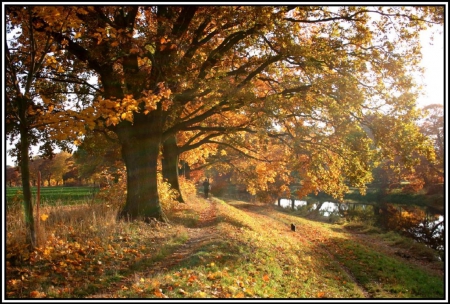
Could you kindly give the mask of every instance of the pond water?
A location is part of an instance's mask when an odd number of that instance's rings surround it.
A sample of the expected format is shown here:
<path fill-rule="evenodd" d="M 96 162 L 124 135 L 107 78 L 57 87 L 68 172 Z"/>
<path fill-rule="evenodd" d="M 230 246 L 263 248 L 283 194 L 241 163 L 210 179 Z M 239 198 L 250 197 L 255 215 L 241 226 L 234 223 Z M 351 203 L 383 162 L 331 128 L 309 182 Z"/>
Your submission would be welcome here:
<path fill-rule="evenodd" d="M 292 199 L 281 199 L 274 203 L 284 208 L 288 208 L 299 209 L 302 207 L 309 206 L 307 210 L 314 211 L 319 211 L 322 216 L 328 217 L 335 214 L 342 213 L 345 211 L 357 208 L 365 210 L 369 210 L 373 211 L 373 204 L 355 203 L 340 203 L 330 202 L 310 203 L 304 200 L 294 200 L 294 206 L 292 206 Z M 443 221 L 443 215 L 439 215 L 436 219 L 438 221 Z M 401 209 L 401 205 L 391 204 Z M 430 216 L 430 215 L 427 211 L 427 215 Z M 318 206 L 320 208 L 317 210 Z"/>
<path fill-rule="evenodd" d="M 369 204 L 355 203 L 340 203 L 330 202 L 310 203 L 304 200 L 294 200 L 294 206 L 292 206 L 292 199 L 281 199 L 274 204 L 276 204 L 284 208 L 288 208 L 299 209 L 302 207 L 308 206 L 308 211 L 319 211 L 321 215 L 327 217 L 337 213 L 357 207 L 361 209 L 368 209 L 372 210 L 373 206 Z"/>

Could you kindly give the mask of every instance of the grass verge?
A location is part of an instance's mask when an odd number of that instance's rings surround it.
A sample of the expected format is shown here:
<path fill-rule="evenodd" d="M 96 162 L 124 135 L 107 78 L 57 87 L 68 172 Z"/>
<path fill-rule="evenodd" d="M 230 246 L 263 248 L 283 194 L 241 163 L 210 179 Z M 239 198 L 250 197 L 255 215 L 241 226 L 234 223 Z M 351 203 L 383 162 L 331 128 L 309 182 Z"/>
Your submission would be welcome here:
<path fill-rule="evenodd" d="M 341 299 L 370 298 L 413 298 L 440 299 L 444 297 L 443 277 L 437 276 L 366 244 L 339 225 L 313 221 L 280 211 L 270 206 L 236 201 L 208 200 L 190 197 L 185 204 L 180 204 L 170 213 L 171 225 L 151 225 L 140 222 L 116 222 L 115 217 L 116 209 L 102 205 L 78 206 L 79 216 L 60 216 L 65 212 L 74 215 L 75 209 L 46 210 L 50 215 L 45 224 L 46 238 L 40 247 L 30 253 L 21 247 L 20 228 L 17 218 L 8 218 L 7 253 L 7 296 L 11 298 L 84 298 L 88 297 L 123 298 L 315 298 Z M 179 262 L 175 261 L 172 254 L 188 242 L 193 229 L 201 236 L 202 242 L 195 246 L 190 253 Z M 210 211 L 214 213 L 214 220 L 206 222 L 203 216 Z M 297 232 L 290 231 L 290 223 L 297 224 Z M 380 237 L 378 242 L 388 242 Z"/>

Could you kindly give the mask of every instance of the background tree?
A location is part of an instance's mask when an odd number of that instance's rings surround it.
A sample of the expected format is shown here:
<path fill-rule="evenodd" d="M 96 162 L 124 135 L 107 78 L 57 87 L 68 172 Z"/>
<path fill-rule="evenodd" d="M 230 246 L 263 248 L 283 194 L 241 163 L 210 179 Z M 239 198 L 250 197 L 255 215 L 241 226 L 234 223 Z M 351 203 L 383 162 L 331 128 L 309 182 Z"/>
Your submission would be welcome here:
<path fill-rule="evenodd" d="M 15 147 L 11 152 L 17 159 L 21 171 L 24 200 L 23 202 L 28 241 L 29 245 L 35 245 L 35 236 L 31 197 L 29 165 L 30 154 L 29 150 L 31 146 L 39 146 L 41 155 L 48 157 L 53 156 L 53 149 L 57 146 L 64 150 L 70 150 L 67 140 L 73 140 L 78 134 L 79 130 L 84 128 L 85 122 L 78 112 L 73 110 L 73 102 L 69 108 L 62 109 L 58 106 L 62 100 L 70 101 L 69 93 L 66 86 L 58 84 L 53 81 L 53 75 L 64 73 L 61 63 L 58 63 L 52 55 L 60 51 L 50 33 L 37 30 L 39 26 L 35 16 L 35 6 L 6 6 L 6 37 L 4 41 L 6 76 L 5 102 L 6 106 L 6 133 L 8 140 L 12 143 L 16 142 Z M 64 83 L 74 86 L 83 84 L 84 75 L 79 74 Z M 46 95 L 51 95 L 53 100 L 45 99 Z M 82 97 L 77 100 L 85 101 Z M 84 76 L 88 77 L 85 71 Z M 71 65 L 76 67 L 76 63 Z"/>
<path fill-rule="evenodd" d="M 431 139 L 433 143 L 436 157 L 435 161 L 431 162 L 425 158 L 421 159 L 420 167 L 417 168 L 418 174 L 424 178 L 425 186 L 432 192 L 440 191 L 443 194 L 443 187 L 438 184 L 443 184 L 444 178 L 444 107 L 440 104 L 433 104 L 423 108 L 424 114 L 424 118 L 420 125 L 422 133 Z"/>
<path fill-rule="evenodd" d="M 63 185 L 66 186 L 80 186 L 82 183 L 81 179 L 79 175 L 78 168 L 74 158 L 73 155 L 66 159 L 66 161 L 67 171 L 62 175 Z"/>
<path fill-rule="evenodd" d="M 9 186 L 9 187 L 16 186 L 20 185 L 20 178 L 21 180 L 19 168 L 10 166 L 7 166 L 6 169 L 6 181 Z"/>
<path fill-rule="evenodd" d="M 85 180 L 95 180 L 100 181 L 100 176 L 103 171 L 110 171 L 113 175 L 118 169 L 123 167 L 123 163 L 120 162 L 121 158 L 120 147 L 112 132 L 102 132 L 99 130 L 87 133 L 82 142 L 78 147 L 77 151 L 74 152 L 73 156 L 77 169 L 79 177 Z"/>
<path fill-rule="evenodd" d="M 45 180 L 47 183 L 47 187 L 49 187 L 51 186 L 51 182 L 54 174 L 52 166 L 53 160 L 54 159 L 45 159 L 43 158 L 40 165 L 38 169 L 41 173 L 42 181 L 43 185 L 45 185 Z"/>
<path fill-rule="evenodd" d="M 63 175 L 68 171 L 68 167 L 66 161 L 71 155 L 70 153 L 62 151 L 63 152 L 57 153 L 54 157 L 47 159 L 43 159 L 43 160 L 39 167 L 43 179 L 47 180 L 47 186 L 52 186 L 52 179 L 57 187 L 59 182 L 63 180 Z"/>
<path fill-rule="evenodd" d="M 40 169 L 40 167 L 44 161 L 44 159 L 40 156 L 33 156 L 30 161 L 29 166 L 29 170 L 31 185 L 33 186 L 37 186 L 38 176 Z M 41 179 L 41 185 L 39 186 L 43 186 L 44 185 L 44 181 L 45 180 Z"/>
<path fill-rule="evenodd" d="M 411 132 L 407 118 L 415 118 L 414 108 L 417 91 L 411 75 L 417 72 L 420 55 L 419 32 L 432 23 L 443 24 L 443 6 L 402 7 L 222 6 L 66 6 L 62 7 L 39 7 L 35 9 L 35 28 L 52 36 L 66 52 L 55 56 L 72 60 L 59 60 L 65 64 L 73 63 L 98 76 L 101 95 L 92 103 L 77 112 L 77 121 L 94 117 L 101 126 L 116 134 L 127 170 L 127 201 L 121 215 L 131 218 L 154 218 L 165 220 L 158 200 L 157 181 L 157 164 L 161 145 L 169 138 L 202 126 L 221 127 L 235 126 L 233 118 L 255 119 L 251 130 L 263 134 L 270 127 L 290 138 L 302 158 L 305 190 L 323 190 L 340 197 L 347 186 L 339 173 L 343 172 L 360 186 L 368 180 L 369 165 L 365 166 L 364 159 L 358 158 L 359 169 L 352 173 L 354 167 L 349 159 L 357 156 L 348 142 L 350 130 L 360 129 L 366 115 L 377 116 L 381 111 L 389 116 L 399 132 L 396 137 L 403 137 L 396 144 L 384 136 L 383 132 L 374 132 L 374 139 L 364 132 L 360 138 L 366 150 L 372 143 L 387 151 L 405 146 L 404 155 L 415 146 L 420 154 L 428 153 L 424 143 L 405 140 Z M 322 181 L 317 176 L 329 177 Z"/>
<path fill-rule="evenodd" d="M 24 7 L 6 7 L 6 32 L 8 36 L 4 41 L 6 73 L 6 90 L 5 94 L 6 110 L 6 127 L 7 135 L 11 141 L 16 138 L 20 139 L 13 151 L 17 156 L 22 178 L 23 196 L 23 202 L 25 221 L 28 232 L 27 237 L 28 244 L 34 246 L 36 242 L 30 185 L 29 164 L 29 151 L 30 145 L 37 144 L 47 133 L 39 132 L 36 124 L 37 118 L 44 109 L 37 104 L 37 93 L 34 86 L 37 74 L 42 70 L 46 54 L 50 51 L 52 44 L 51 36 L 47 33 L 39 33 L 34 30 L 32 23 L 33 15 L 31 7 Z"/>

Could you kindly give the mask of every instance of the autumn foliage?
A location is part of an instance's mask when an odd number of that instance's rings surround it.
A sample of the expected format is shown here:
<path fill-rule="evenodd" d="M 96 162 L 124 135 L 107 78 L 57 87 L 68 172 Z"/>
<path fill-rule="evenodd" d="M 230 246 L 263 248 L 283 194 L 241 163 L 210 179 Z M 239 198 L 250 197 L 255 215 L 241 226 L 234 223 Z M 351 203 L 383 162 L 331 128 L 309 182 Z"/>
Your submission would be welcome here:
<path fill-rule="evenodd" d="M 403 156 L 406 165 L 413 164 L 420 154 L 432 160 L 428 141 L 416 134 L 413 122 L 418 116 L 414 108 L 418 91 L 411 75 L 419 71 L 420 49 L 418 34 L 429 25 L 442 23 L 442 6 L 401 7 L 245 6 L 69 6 L 11 6 L 8 11 L 8 34 L 18 31 L 15 38 L 9 40 L 10 83 L 13 94 L 14 75 L 13 66 L 18 60 L 16 48 L 30 50 L 32 45 L 39 45 L 39 70 L 34 70 L 25 113 L 31 120 L 29 126 L 44 133 L 48 140 L 70 140 L 79 145 L 84 135 L 94 130 L 105 133 L 120 146 L 127 173 L 127 191 L 126 204 L 120 213 L 122 217 L 166 219 L 158 196 L 157 160 L 161 149 L 169 141 L 176 142 L 176 147 L 165 146 L 166 160 L 170 165 L 182 159 L 192 165 L 210 162 L 210 156 L 235 154 L 251 159 L 248 164 L 230 163 L 238 173 L 235 178 L 248 179 L 248 191 L 268 191 L 269 185 L 278 182 L 277 191 L 285 191 L 290 179 L 285 170 L 295 170 L 302 183 L 301 195 L 322 190 L 340 199 L 350 186 L 363 189 L 371 179 L 371 170 L 384 157 Z M 8 126 L 17 126 L 14 115 L 17 91 L 8 98 Z M 176 165 L 166 172 L 175 186 Z M 412 157 L 412 150 L 419 154 Z"/>

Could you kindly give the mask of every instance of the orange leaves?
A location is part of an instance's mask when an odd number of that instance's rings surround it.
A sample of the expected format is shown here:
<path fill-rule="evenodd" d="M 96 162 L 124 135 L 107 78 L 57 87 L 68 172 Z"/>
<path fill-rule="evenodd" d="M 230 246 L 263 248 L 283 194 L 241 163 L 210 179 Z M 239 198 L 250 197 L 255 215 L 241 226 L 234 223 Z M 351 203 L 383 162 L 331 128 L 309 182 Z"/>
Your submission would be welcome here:
<path fill-rule="evenodd" d="M 87 11 L 82 7 L 78 8 L 77 9 L 77 13 L 79 14 L 86 15 L 90 12 Z"/>
<path fill-rule="evenodd" d="M 162 291 L 161 289 L 155 289 L 157 290 L 153 290 L 155 291 L 153 292 L 156 297 L 161 298 L 168 298 Z"/>
<path fill-rule="evenodd" d="M 270 280 L 270 278 L 268 274 L 264 274 L 262 278 L 265 282 L 269 282 Z"/>
<path fill-rule="evenodd" d="M 48 239 L 44 246 L 36 248 L 30 255 L 29 262 L 32 271 L 22 274 L 23 279 L 18 278 L 10 281 L 8 289 L 12 296 L 21 293 L 25 285 L 31 287 L 34 282 L 46 282 L 51 280 L 54 290 L 52 293 L 58 293 L 63 292 L 64 286 L 70 285 L 75 288 L 83 288 L 83 284 L 99 284 L 101 278 L 100 274 L 112 267 L 117 271 L 122 267 L 127 270 L 129 264 L 144 256 L 148 257 L 147 252 L 150 250 L 138 243 L 134 243 L 131 241 L 123 242 L 119 239 L 110 241 L 105 246 L 100 239 L 96 238 L 79 239 L 79 236 L 72 236 L 80 240 L 72 241 L 58 237 L 54 234 L 50 234 Z M 29 295 L 33 298 L 40 298 L 48 296 L 47 294 L 36 290 Z M 64 230 L 72 230 L 65 226 Z M 143 278 L 139 283 L 144 284 Z M 155 287 L 159 287 L 159 282 Z M 122 289 L 125 290 L 126 286 Z"/>
<path fill-rule="evenodd" d="M 33 298 L 45 298 L 46 296 L 47 295 L 43 292 L 36 291 L 32 291 L 31 293 L 30 291 L 30 297 Z"/>
<path fill-rule="evenodd" d="M 63 49 L 67 46 L 69 45 L 69 41 L 68 40 L 64 38 L 61 43 L 61 45 Z"/>
<path fill-rule="evenodd" d="M 131 48 L 129 52 L 131 53 L 129 54 L 139 54 L 140 50 L 139 48 L 135 47 L 133 48 Z"/>
<path fill-rule="evenodd" d="M 193 274 L 191 274 L 188 279 L 188 282 L 194 282 L 197 278 L 197 276 Z"/>
<path fill-rule="evenodd" d="M 143 113 L 147 114 L 157 109 L 158 103 L 161 103 L 162 109 L 166 112 L 174 103 L 169 99 L 171 95 L 171 90 L 165 87 L 163 83 L 158 84 L 159 89 L 159 93 L 155 94 L 151 91 L 145 89 L 142 93 L 142 97 L 136 100 L 133 95 L 127 95 L 122 99 L 114 99 L 116 98 L 106 99 L 100 98 L 94 102 L 93 108 L 98 111 L 99 115 L 106 119 L 106 126 L 116 125 L 122 121 L 126 121 L 133 122 L 134 118 L 134 113 L 140 113 L 139 104 L 143 102 L 144 104 L 144 109 Z"/>

